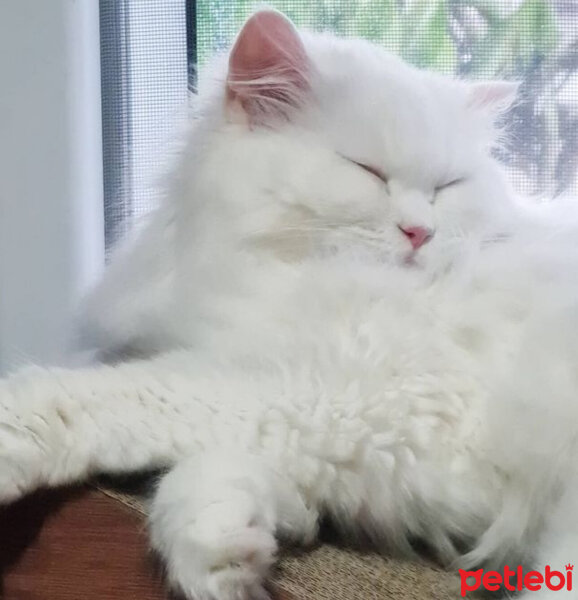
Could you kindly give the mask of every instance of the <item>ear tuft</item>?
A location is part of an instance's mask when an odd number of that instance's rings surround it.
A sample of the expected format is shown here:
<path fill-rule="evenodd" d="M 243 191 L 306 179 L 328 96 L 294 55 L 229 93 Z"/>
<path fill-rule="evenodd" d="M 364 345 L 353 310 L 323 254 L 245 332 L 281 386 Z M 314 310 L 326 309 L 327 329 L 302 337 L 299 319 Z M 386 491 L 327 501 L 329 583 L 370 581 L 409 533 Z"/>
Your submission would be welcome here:
<path fill-rule="evenodd" d="M 475 109 L 486 110 L 497 113 L 501 113 L 506 111 L 511 107 L 515 100 L 519 87 L 519 83 L 507 81 L 486 81 L 470 84 L 468 87 L 468 106 Z"/>
<path fill-rule="evenodd" d="M 283 15 L 276 11 L 268 9 L 259 11 L 249 18 L 240 32 L 230 54 L 227 82 L 227 98 L 229 103 L 236 103 L 241 106 L 252 123 L 262 122 L 273 116 L 288 118 L 291 110 L 299 106 L 308 87 L 309 60 L 301 38 L 292 23 Z"/>

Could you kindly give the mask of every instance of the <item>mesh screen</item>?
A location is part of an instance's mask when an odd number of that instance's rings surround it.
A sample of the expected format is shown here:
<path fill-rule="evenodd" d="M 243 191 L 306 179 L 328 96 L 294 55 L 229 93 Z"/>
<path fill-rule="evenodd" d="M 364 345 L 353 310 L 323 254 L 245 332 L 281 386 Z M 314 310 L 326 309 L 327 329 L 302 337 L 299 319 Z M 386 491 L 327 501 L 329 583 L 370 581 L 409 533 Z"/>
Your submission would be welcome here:
<path fill-rule="evenodd" d="M 132 226 L 136 218 L 154 206 L 158 199 L 158 181 L 173 132 L 182 118 L 187 94 L 187 23 L 186 4 L 184 0 L 164 0 L 158 3 L 147 0 L 100 0 L 101 40 L 104 182 L 106 239 L 108 248 Z"/>
<path fill-rule="evenodd" d="M 551 196 L 566 192 L 577 193 L 576 162 L 578 151 L 578 1 L 568 0 L 269 0 L 268 4 L 285 12 L 298 26 L 335 32 L 341 35 L 363 37 L 390 49 L 415 65 L 476 79 L 501 77 L 522 81 L 521 100 L 508 117 L 511 143 L 499 156 L 509 167 L 514 183 L 521 192 Z M 135 217 L 155 204 L 156 194 L 152 176 L 158 174 L 158 163 L 187 92 L 187 69 L 191 80 L 197 59 L 201 65 L 213 52 L 225 48 L 256 5 L 254 0 L 169 0 L 157 3 L 147 0 L 101 0 L 107 242 L 111 243 L 131 225 Z"/>

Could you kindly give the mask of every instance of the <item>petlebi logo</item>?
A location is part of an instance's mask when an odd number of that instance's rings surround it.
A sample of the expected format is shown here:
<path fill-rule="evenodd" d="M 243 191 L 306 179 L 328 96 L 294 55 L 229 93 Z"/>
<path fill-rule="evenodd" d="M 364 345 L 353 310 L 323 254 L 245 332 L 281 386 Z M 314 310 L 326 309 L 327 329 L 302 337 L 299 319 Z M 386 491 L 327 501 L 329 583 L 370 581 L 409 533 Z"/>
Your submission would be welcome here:
<path fill-rule="evenodd" d="M 468 592 L 484 589 L 488 591 L 497 591 L 503 589 L 510 591 L 538 591 L 544 588 L 554 591 L 566 590 L 570 592 L 573 588 L 573 564 L 566 564 L 563 571 L 553 570 L 548 564 L 543 572 L 539 571 L 524 571 L 522 566 L 518 566 L 513 570 L 505 566 L 503 572 L 478 570 L 472 571 L 459 570 L 462 597 L 466 596 Z"/>

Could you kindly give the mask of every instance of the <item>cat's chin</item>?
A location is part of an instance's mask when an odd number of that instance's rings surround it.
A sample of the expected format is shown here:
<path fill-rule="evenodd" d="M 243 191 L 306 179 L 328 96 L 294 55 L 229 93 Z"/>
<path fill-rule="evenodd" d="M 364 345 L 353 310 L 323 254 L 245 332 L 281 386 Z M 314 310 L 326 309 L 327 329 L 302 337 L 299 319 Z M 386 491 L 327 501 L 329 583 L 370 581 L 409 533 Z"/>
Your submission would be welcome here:
<path fill-rule="evenodd" d="M 399 258 L 399 265 L 405 268 L 417 269 L 421 269 L 425 267 L 427 263 L 427 259 L 423 254 L 418 251 L 411 251 L 402 253 Z"/>

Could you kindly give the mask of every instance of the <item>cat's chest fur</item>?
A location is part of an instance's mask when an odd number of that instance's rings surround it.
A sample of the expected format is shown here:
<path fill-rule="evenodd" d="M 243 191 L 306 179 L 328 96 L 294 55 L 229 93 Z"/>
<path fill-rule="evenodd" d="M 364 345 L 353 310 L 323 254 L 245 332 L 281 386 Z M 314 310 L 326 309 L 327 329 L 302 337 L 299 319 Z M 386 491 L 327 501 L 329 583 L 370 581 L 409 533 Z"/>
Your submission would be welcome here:
<path fill-rule="evenodd" d="M 202 308 L 214 317 L 201 320 L 187 335 L 201 342 L 193 352 L 221 377 L 223 412 L 240 417 L 227 435 L 235 437 L 255 434 L 255 443 L 268 447 L 270 451 L 300 455 L 300 473 L 310 473 L 312 482 L 338 470 L 363 473 L 367 461 L 382 461 L 395 471 L 404 462 L 452 465 L 457 475 L 485 443 L 481 427 L 489 390 L 488 371 L 508 354 L 507 345 L 515 342 L 517 328 L 507 333 L 508 314 L 501 302 L 491 308 L 491 314 L 476 314 L 478 322 L 462 307 L 464 291 L 451 292 L 435 283 L 427 285 L 415 274 L 380 267 L 351 269 L 349 264 L 333 270 L 324 265 L 323 271 L 301 269 L 299 277 L 286 287 L 270 283 L 253 287 L 251 293 L 227 296 L 226 301 L 208 303 Z M 500 336 L 493 335 L 497 320 L 502 320 Z M 312 470 L 301 468 L 310 458 Z"/>
<path fill-rule="evenodd" d="M 409 273 L 400 273 L 397 281 L 380 280 L 379 275 L 395 277 L 395 272 L 342 269 L 330 278 L 318 274 L 302 275 L 297 286 L 272 299 L 270 294 L 254 316 L 243 310 L 245 298 L 235 305 L 229 296 L 228 315 L 238 314 L 238 320 L 215 332 L 201 353 L 220 370 L 224 418 L 229 422 L 222 443 L 250 445 L 277 457 L 291 477 L 320 502 L 341 497 L 347 509 L 383 515 L 383 503 L 389 501 L 395 514 L 400 507 L 420 504 L 448 506 L 447 522 L 457 518 L 448 508 L 463 502 L 479 513 L 492 513 L 499 504 L 501 473 L 485 453 L 489 442 L 484 425 L 492 383 L 488 378 L 489 369 L 507 354 L 506 345 L 515 343 L 516 327 L 506 336 L 504 324 L 508 319 L 506 308 L 500 304 L 473 322 L 455 301 L 465 292 L 451 293 L 444 287 L 425 286 Z M 492 328 L 500 318 L 503 336 L 496 336 Z M 252 297 L 250 306 L 261 303 Z"/>

